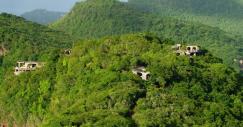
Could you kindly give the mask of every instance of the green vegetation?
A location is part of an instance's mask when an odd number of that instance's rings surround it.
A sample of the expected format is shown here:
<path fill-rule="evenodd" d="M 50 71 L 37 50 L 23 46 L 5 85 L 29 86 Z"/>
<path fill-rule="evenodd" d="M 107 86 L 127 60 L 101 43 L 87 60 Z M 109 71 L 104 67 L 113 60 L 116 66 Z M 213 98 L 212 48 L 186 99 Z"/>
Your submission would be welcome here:
<path fill-rule="evenodd" d="M 2 13 L 0 16 L 0 44 L 4 46 L 7 50 L 7 56 L 0 56 L 0 94 L 0 99 L 8 102 L 8 104 L 1 105 L 3 104 L 1 101 L 0 107 L 0 121 L 7 119 L 16 121 L 21 120 L 26 118 L 24 112 L 30 107 L 24 107 L 18 104 L 13 102 L 12 97 L 4 98 L 8 95 L 12 94 L 21 97 L 22 95 L 17 94 L 17 90 L 25 90 L 27 84 L 24 82 L 31 82 L 31 85 L 35 86 L 35 81 L 39 80 L 34 75 L 32 79 L 27 79 L 33 76 L 26 77 L 26 79 L 15 83 L 16 79 L 13 75 L 13 68 L 17 61 L 37 61 L 48 62 L 47 65 L 50 64 L 58 59 L 60 53 L 63 49 L 71 47 L 72 43 L 72 39 L 67 35 L 63 34 L 63 32 L 56 31 L 44 26 L 27 21 L 22 18 L 8 14 Z M 47 80 L 50 77 L 45 77 L 44 74 L 46 75 L 55 73 L 55 69 L 50 67 L 48 71 L 43 71 L 43 75 L 38 78 Z M 20 116 L 15 119 L 8 119 L 9 114 L 11 117 L 11 112 L 14 111 L 14 107 L 19 109 L 15 112 Z M 22 102 L 27 98 L 22 98 L 16 101 Z M 31 93 L 37 91 L 32 91 L 32 89 L 29 89 Z M 5 106 L 9 106 L 8 111 Z M 13 85 L 12 90 L 10 90 L 12 85 Z M 6 91 L 7 90 L 3 88 L 10 88 Z"/>
<path fill-rule="evenodd" d="M 50 26 L 53 28 L 57 28 L 56 29 L 68 32 L 69 34 L 81 39 L 86 38 L 90 38 L 101 37 L 111 35 L 123 34 L 128 33 L 132 33 L 137 31 L 141 31 L 141 26 L 143 26 L 143 20 L 138 18 L 141 18 L 143 14 L 139 12 L 131 7 L 127 6 L 127 4 L 125 3 L 119 2 L 116 0 L 87 0 L 89 1 L 81 2 L 77 3 L 70 12 L 61 19 Z"/>
<path fill-rule="evenodd" d="M 162 18 L 149 12 L 144 12 L 139 9 L 135 9 L 133 4 L 119 2 L 115 0 L 89 0 L 76 4 L 72 11 L 63 18 L 50 26 L 51 27 L 65 32 L 58 31 L 26 20 L 22 18 L 4 13 L 0 15 L 0 46 L 7 50 L 7 56 L 0 56 L 0 123 L 4 121 L 11 125 L 26 126 L 59 127 L 85 127 L 89 126 L 106 127 L 132 127 L 136 126 L 147 127 L 174 127 L 187 126 L 232 127 L 243 126 L 243 84 L 242 76 L 232 67 L 239 64 L 233 63 L 233 58 L 242 58 L 243 52 L 242 46 L 243 38 L 223 31 L 221 29 L 179 19 L 167 17 Z M 177 56 L 170 46 L 178 43 L 200 45 L 205 54 L 197 56 Z M 33 71 L 23 73 L 17 76 L 13 74 L 15 62 L 20 61 L 37 61 L 44 62 L 44 66 Z M 147 81 L 132 73 L 132 69 L 143 65 L 151 75 Z M 71 54 L 64 54 L 64 49 L 72 48 Z M 223 61 L 232 66 L 225 65 Z"/>
<path fill-rule="evenodd" d="M 34 72 L 26 73 L 16 77 L 11 74 L 6 74 L 2 83 L 0 91 L 0 105 L 2 110 L 0 116 L 5 116 L 4 118 L 19 125 L 52 126 L 132 126 L 191 126 L 195 125 L 202 126 L 242 126 L 242 97 L 241 95 L 242 87 L 239 83 L 238 76 L 236 72 L 222 63 L 222 60 L 214 57 L 209 53 L 203 56 L 198 56 L 191 59 L 186 56 L 177 57 L 171 49 L 173 42 L 166 39 L 161 40 L 156 37 L 140 34 L 142 35 L 129 35 L 112 37 L 108 37 L 98 40 L 81 41 L 74 46 L 70 56 L 61 56 L 54 62 L 50 62 L 43 68 Z M 146 66 L 147 70 L 151 72 L 151 78 L 147 81 L 143 81 L 137 76 L 132 74 L 131 69 L 141 65 Z"/>
<path fill-rule="evenodd" d="M 130 4 L 144 10 L 145 9 L 150 12 L 153 12 L 161 16 L 168 16 L 188 21 L 192 21 L 201 23 L 215 27 L 219 27 L 225 31 L 230 32 L 237 34 L 242 34 L 243 32 L 242 27 L 243 29 L 243 7 L 242 0 L 129 0 L 129 4 Z"/>
<path fill-rule="evenodd" d="M 0 14 L 0 45 L 4 45 L 7 51 L 7 55 L 3 58 L 2 56 L 0 59 L 0 66 L 1 70 L 10 67 L 8 71 L 12 72 L 13 67 L 17 61 L 32 60 L 49 61 L 50 57 L 52 57 L 53 56 L 49 56 L 54 52 L 59 52 L 60 49 L 71 47 L 72 43 L 72 40 L 70 36 L 63 34 L 63 32 L 59 32 L 51 29 L 45 26 L 44 26 L 27 21 L 22 18 L 8 14 L 4 13 Z M 1 72 L 0 72 L 1 75 L 3 73 Z"/>
<path fill-rule="evenodd" d="M 198 23 L 185 21 L 168 17 L 161 17 L 156 15 L 152 15 L 151 13 L 142 11 L 139 9 L 134 9 L 135 7 L 131 4 L 115 1 L 117 0 L 87 0 L 89 1 L 77 3 L 73 9 L 64 17 L 62 19 L 51 25 L 51 27 L 56 29 L 65 31 L 69 33 L 77 38 L 81 39 L 92 38 L 98 38 L 104 36 L 123 34 L 129 33 L 140 32 L 150 32 L 154 33 L 158 36 L 164 38 L 170 38 L 178 43 L 182 43 L 186 42 L 190 44 L 198 44 L 204 46 L 216 56 L 221 58 L 229 65 L 231 65 L 238 70 L 239 70 L 238 64 L 233 64 L 233 59 L 241 57 L 242 53 L 239 48 L 243 46 L 243 40 L 242 38 L 229 33 L 227 33 L 215 27 L 211 27 L 204 25 Z"/>
<path fill-rule="evenodd" d="M 239 65 L 235 63 L 234 63 L 233 59 L 241 57 L 243 53 L 241 49 L 242 46 L 243 48 L 243 40 L 241 37 L 230 34 L 223 31 L 219 29 L 200 24 L 194 24 L 193 22 L 189 22 L 180 20 L 176 20 L 168 18 L 163 18 L 165 19 L 155 20 L 150 22 L 151 26 L 155 26 L 157 27 L 152 27 L 148 30 L 155 33 L 160 37 L 165 38 L 169 38 L 174 41 L 178 43 L 184 43 L 200 45 L 207 48 L 210 51 L 216 56 L 222 58 L 224 62 L 231 66 L 235 67 L 238 71 L 239 69 Z"/>
<path fill-rule="evenodd" d="M 38 9 L 36 10 L 32 10 L 34 11 L 27 12 L 21 15 L 21 17 L 22 17 L 30 21 L 31 21 L 41 24 L 46 25 L 54 22 L 61 18 L 63 16 L 64 16 L 65 13 L 61 12 L 57 12 L 49 11 L 42 9 Z"/>

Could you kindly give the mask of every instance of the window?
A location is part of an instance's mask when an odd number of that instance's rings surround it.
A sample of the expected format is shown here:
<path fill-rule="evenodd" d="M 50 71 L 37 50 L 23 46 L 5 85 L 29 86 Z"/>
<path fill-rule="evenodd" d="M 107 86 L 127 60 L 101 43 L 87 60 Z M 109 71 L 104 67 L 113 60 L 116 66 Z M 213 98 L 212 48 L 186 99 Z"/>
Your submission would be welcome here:
<path fill-rule="evenodd" d="M 139 76 L 141 76 L 144 75 L 140 72 L 137 72 L 138 77 Z"/>

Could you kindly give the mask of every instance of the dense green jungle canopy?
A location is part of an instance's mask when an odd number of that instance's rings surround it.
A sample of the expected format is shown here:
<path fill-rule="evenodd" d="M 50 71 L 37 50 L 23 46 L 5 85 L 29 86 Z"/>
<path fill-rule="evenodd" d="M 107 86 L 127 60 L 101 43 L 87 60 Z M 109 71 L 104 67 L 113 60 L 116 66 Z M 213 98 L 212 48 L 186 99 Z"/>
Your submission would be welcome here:
<path fill-rule="evenodd" d="M 90 0 L 77 3 L 71 12 L 49 27 L 40 25 L 10 14 L 0 14 L 0 49 L 6 50 L 6 55 L 0 56 L 0 123 L 8 123 L 8 125 L 27 126 L 60 127 L 99 126 L 112 127 L 116 126 L 127 127 L 155 127 L 208 126 L 216 127 L 220 126 L 231 127 L 243 126 L 243 92 L 242 87 L 243 81 L 238 71 L 240 65 L 232 60 L 236 58 L 240 59 L 243 54 L 241 37 L 218 28 L 170 17 L 160 17 L 149 11 L 142 11 L 140 7 L 114 0 Z M 170 47 L 180 42 L 184 46 L 191 44 L 200 45 L 204 54 L 196 56 L 177 56 Z M 45 62 L 44 66 L 33 71 L 23 73 L 17 76 L 13 74 L 16 61 L 34 61 Z M 138 76 L 132 73 L 133 68 L 144 66 L 150 75 L 147 81 Z M 70 54 L 64 54 L 65 49 L 70 49 Z"/>

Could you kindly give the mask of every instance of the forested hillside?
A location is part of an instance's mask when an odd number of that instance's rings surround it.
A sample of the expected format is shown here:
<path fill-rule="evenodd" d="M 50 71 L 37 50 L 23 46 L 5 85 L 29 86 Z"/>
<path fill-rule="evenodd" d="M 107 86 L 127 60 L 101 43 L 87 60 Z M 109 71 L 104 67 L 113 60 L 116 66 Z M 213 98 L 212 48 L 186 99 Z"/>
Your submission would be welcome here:
<path fill-rule="evenodd" d="M 27 12 L 21 15 L 21 17 L 22 17 L 30 21 L 36 22 L 37 23 L 46 25 L 54 22 L 61 18 L 61 17 L 65 15 L 65 13 L 61 12 L 47 11 L 49 10 L 40 9 L 36 9 L 38 10 L 32 10 L 34 11 Z"/>
<path fill-rule="evenodd" d="M 194 24 L 196 23 L 181 20 L 177 20 L 169 18 L 165 18 L 161 19 L 150 21 L 151 27 L 147 30 L 154 33 L 158 36 L 164 38 L 168 38 L 178 43 L 183 43 L 200 45 L 207 48 L 210 51 L 216 56 L 222 58 L 224 62 L 231 66 L 237 67 L 238 71 L 239 67 L 238 63 L 234 63 L 233 59 L 240 58 L 243 56 L 243 49 L 242 51 L 243 43 L 243 39 L 242 37 L 233 35 L 234 34 L 227 33 L 217 28 L 215 28 L 200 24 Z"/>
<path fill-rule="evenodd" d="M 129 4 L 130 4 L 144 10 L 158 14 L 161 16 L 170 16 L 181 19 L 189 21 L 199 22 L 208 25 L 215 27 L 215 26 L 220 28 L 228 32 L 231 32 L 237 34 L 242 34 L 243 32 L 243 7 L 242 0 L 129 0 Z"/>
<path fill-rule="evenodd" d="M 241 86 L 236 72 L 222 63 L 222 60 L 214 57 L 209 53 L 191 58 L 187 56 L 178 56 L 170 49 L 174 42 L 167 40 L 161 40 L 153 36 L 139 34 L 141 35 L 129 35 L 112 37 L 108 37 L 99 40 L 81 41 L 73 47 L 71 56 L 60 56 L 56 63 L 51 62 L 41 69 L 34 72 L 28 72 L 17 77 L 10 74 L 6 74 L 1 85 L 0 94 L 0 119 L 20 125 L 35 126 L 48 126 L 52 127 L 65 126 L 126 126 L 130 127 L 137 126 L 218 126 L 243 126 Z M 151 76 L 148 81 L 142 80 L 139 76 L 132 74 L 132 69 L 138 66 L 145 66 L 147 70 L 151 72 Z"/>
<path fill-rule="evenodd" d="M 47 27 L 16 16 L 4 13 L 0 14 L 0 126 L 51 127 L 156 127 L 204 126 L 209 127 L 243 127 L 243 80 L 238 71 L 240 62 L 235 62 L 243 58 L 243 38 L 218 28 L 199 23 L 179 19 L 175 17 L 166 16 L 162 17 L 150 10 L 141 10 L 147 3 L 134 4 L 112 0 L 87 0 L 76 4 L 72 10 L 63 18 Z M 186 50 L 188 45 L 200 46 L 200 50 L 194 55 L 178 55 L 172 48 L 176 44 L 182 44 L 181 51 Z M 37 63 L 18 75 L 14 75 L 16 61 L 30 61 L 42 63 L 39 68 Z M 225 16 L 226 12 L 222 10 L 219 15 Z M 240 13 L 234 16 L 240 19 Z M 238 2 L 237 6 L 241 5 L 239 0 L 234 0 Z M 239 8 L 233 8 L 232 13 Z M 204 13 L 212 13 L 209 11 Z"/>
<path fill-rule="evenodd" d="M 64 17 L 62 19 L 51 25 L 51 27 L 60 30 L 62 30 L 69 33 L 77 38 L 83 39 L 88 38 L 96 38 L 104 36 L 138 32 L 149 32 L 154 33 L 158 36 L 164 38 L 169 38 L 179 43 L 186 42 L 192 44 L 199 44 L 203 46 L 208 48 L 213 54 L 223 59 L 226 63 L 235 67 L 239 70 L 238 64 L 233 64 L 233 59 L 240 57 L 242 53 L 240 49 L 243 44 L 243 38 L 232 35 L 234 34 L 227 33 L 215 27 L 211 27 L 201 24 L 193 22 L 190 22 L 174 18 L 166 17 L 161 18 L 160 16 L 154 15 L 148 12 L 145 12 L 127 3 L 119 2 L 116 0 L 87 0 L 89 1 L 77 3 L 73 9 Z"/>
<path fill-rule="evenodd" d="M 22 61 L 27 60 L 32 61 L 37 60 L 48 61 L 50 56 L 49 56 L 52 52 L 56 52 L 56 50 L 64 49 L 72 46 L 72 38 L 62 32 L 59 32 L 51 29 L 45 26 L 44 26 L 27 21 L 22 18 L 12 15 L 4 13 L 3 13 L 1 14 L 0 15 L 0 44 L 6 51 L 5 56 L 0 56 L 1 58 L 0 67 L 2 71 L 3 68 L 7 70 L 9 66 L 10 67 L 12 68 L 10 70 L 12 74 L 12 69 L 16 62 L 18 61 Z"/>
<path fill-rule="evenodd" d="M 143 15 L 144 14 L 130 7 L 125 3 L 119 2 L 116 0 L 88 0 L 86 1 L 77 3 L 69 13 L 60 20 L 51 25 L 52 28 L 56 28 L 56 29 L 65 31 L 78 38 L 92 38 L 105 36 L 110 35 L 114 35 L 134 32 L 141 31 L 141 26 L 145 25 L 144 24 L 143 19 L 140 19 Z"/>

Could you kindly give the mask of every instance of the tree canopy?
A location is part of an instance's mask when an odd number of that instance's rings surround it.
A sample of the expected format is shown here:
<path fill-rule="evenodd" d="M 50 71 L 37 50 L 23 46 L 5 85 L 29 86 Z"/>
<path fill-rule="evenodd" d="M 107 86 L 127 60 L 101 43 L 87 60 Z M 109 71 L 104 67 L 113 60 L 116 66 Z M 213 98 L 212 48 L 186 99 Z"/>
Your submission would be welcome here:
<path fill-rule="evenodd" d="M 50 62 L 43 68 L 36 71 L 22 74 L 17 77 L 10 74 L 6 74 L 1 84 L 0 95 L 1 116 L 7 116 L 7 119 L 20 125 L 53 126 L 141 126 L 233 126 L 242 125 L 242 98 L 241 93 L 242 89 L 238 75 L 234 70 L 223 64 L 221 59 L 214 57 L 209 53 L 191 58 L 187 56 L 177 56 L 170 48 L 175 42 L 165 39 L 162 40 L 155 36 L 144 34 L 137 34 L 112 37 L 106 37 L 102 39 L 81 41 L 72 48 L 72 54 L 68 56 L 61 54 L 55 62 Z M 133 74 L 131 70 L 137 66 L 145 66 L 147 70 L 151 72 L 151 76 L 148 81 L 144 81 L 138 76 Z"/>
<path fill-rule="evenodd" d="M 214 54 L 214 55 L 223 59 L 225 63 L 232 66 L 238 70 L 239 70 L 238 64 L 235 64 L 233 60 L 242 56 L 242 52 L 238 49 L 243 46 L 243 38 L 230 33 L 225 32 L 218 28 L 209 26 L 194 22 L 182 20 L 177 18 L 172 18 L 167 15 L 162 17 L 160 15 L 156 14 L 136 8 L 137 5 L 131 4 L 133 1 L 129 1 L 128 3 L 120 2 L 116 0 L 86 0 L 88 1 L 78 2 L 68 14 L 58 21 L 51 25 L 52 28 L 64 31 L 74 36 L 78 39 L 97 38 L 113 35 L 118 35 L 130 33 L 145 32 L 153 33 L 159 37 L 165 38 L 169 38 L 179 43 L 197 44 L 205 47 Z M 150 1 L 143 2 L 139 2 L 134 1 L 134 4 L 135 3 L 143 5 L 147 7 Z M 170 3 L 177 3 L 179 7 L 181 2 L 174 1 Z M 160 6 L 159 7 L 160 3 L 158 3 L 159 8 L 164 8 Z"/>
<path fill-rule="evenodd" d="M 243 126 L 243 94 L 242 77 L 233 67 L 237 66 L 233 62 L 235 58 L 242 59 L 242 45 L 243 39 L 239 36 L 224 31 L 218 28 L 212 27 L 198 23 L 186 21 L 175 18 L 158 16 L 148 11 L 142 11 L 131 4 L 112 0 L 87 0 L 76 4 L 72 11 L 60 20 L 48 27 L 28 21 L 23 18 L 4 13 L 0 14 L 0 117 L 0 123 L 5 122 L 12 126 L 72 127 L 101 126 L 110 127 L 119 126 L 132 127 L 137 126 L 146 127 L 215 126 L 230 127 Z M 201 46 L 202 54 L 194 56 L 178 56 L 172 48 L 173 44 L 182 44 L 184 49 L 187 45 Z M 17 76 L 13 74 L 16 61 L 32 61 L 43 62 L 43 66 L 30 71 L 24 72 Z M 139 68 L 146 73 L 146 80 L 141 79 L 142 72 L 133 72 Z"/>

